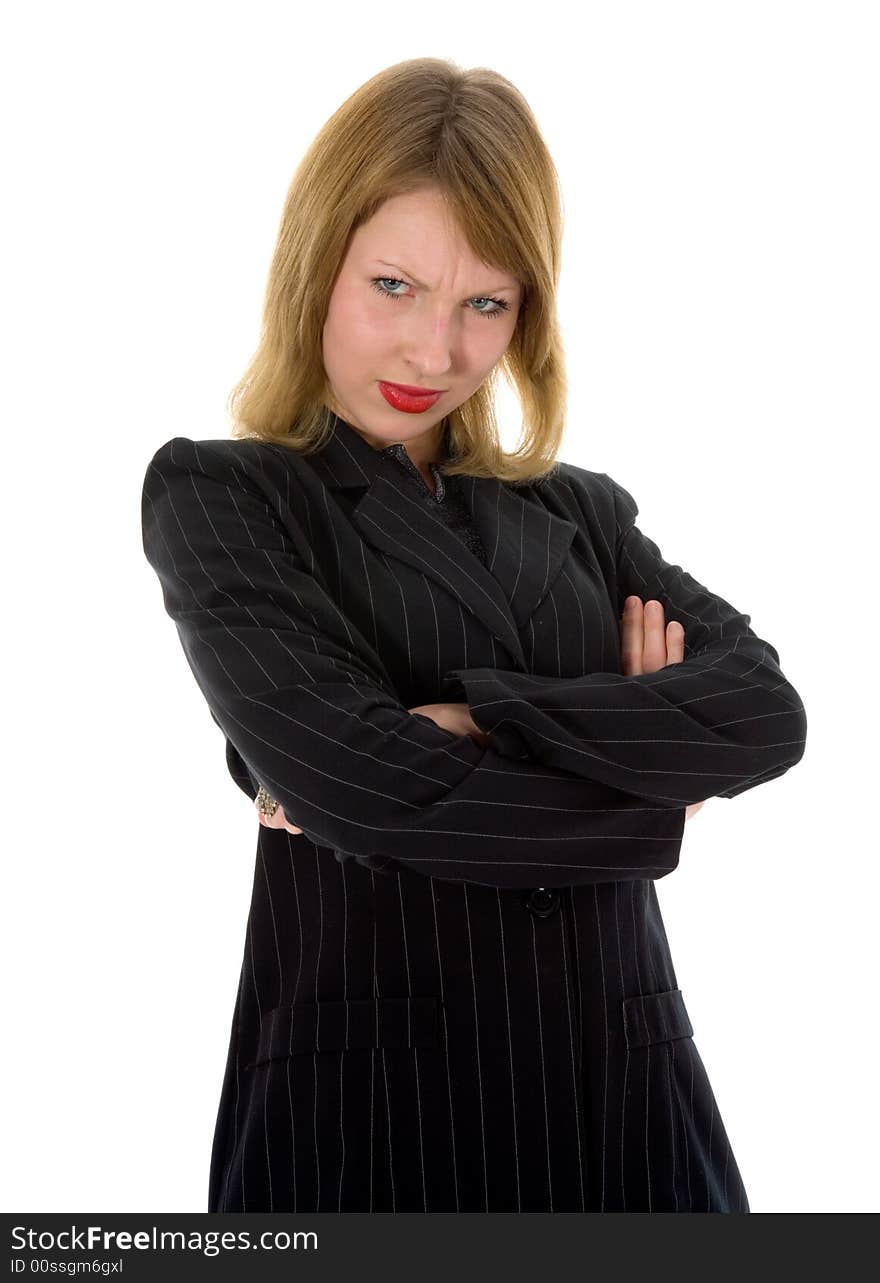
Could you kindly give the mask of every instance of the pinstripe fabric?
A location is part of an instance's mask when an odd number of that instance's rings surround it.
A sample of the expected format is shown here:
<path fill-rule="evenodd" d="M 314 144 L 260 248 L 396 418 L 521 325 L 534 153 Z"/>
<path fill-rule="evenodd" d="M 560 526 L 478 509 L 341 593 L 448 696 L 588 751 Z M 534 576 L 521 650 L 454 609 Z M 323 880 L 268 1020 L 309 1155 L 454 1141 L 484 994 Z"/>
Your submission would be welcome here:
<path fill-rule="evenodd" d="M 459 487 L 487 557 L 485 565 L 410 485 L 396 461 L 337 418 L 329 445 L 311 457 L 258 441 L 171 439 L 154 454 L 143 481 L 143 539 L 190 667 L 225 738 L 232 777 L 252 799 L 261 782 L 305 833 L 259 828 L 253 891 L 211 1161 L 209 1211 L 749 1211 L 747 1197 L 679 989 L 653 883 L 677 866 L 687 801 L 741 792 L 790 768 L 804 753 L 806 722 L 802 702 L 779 668 L 778 654 L 748 628 L 749 619 L 674 565 L 636 528 L 634 499 L 609 476 L 560 463 L 547 481 L 524 487 L 465 477 Z M 629 593 L 657 597 L 685 629 L 685 661 L 655 674 L 621 676 L 618 614 Z M 452 735 L 407 708 L 444 699 L 467 699 L 491 747 Z"/>

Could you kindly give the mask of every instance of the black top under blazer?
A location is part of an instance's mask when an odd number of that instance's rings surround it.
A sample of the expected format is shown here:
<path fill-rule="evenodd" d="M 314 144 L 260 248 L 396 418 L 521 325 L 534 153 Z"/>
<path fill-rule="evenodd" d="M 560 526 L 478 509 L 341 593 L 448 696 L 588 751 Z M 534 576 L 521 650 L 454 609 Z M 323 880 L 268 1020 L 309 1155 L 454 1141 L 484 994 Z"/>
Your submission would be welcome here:
<path fill-rule="evenodd" d="M 155 451 L 143 486 L 143 543 L 193 673 L 226 740 L 229 771 L 251 799 L 262 783 L 303 835 L 258 826 L 254 883 L 210 1167 L 208 1211 L 539 1212 L 748 1212 L 748 1200 L 676 978 L 653 882 L 677 868 L 688 802 L 733 796 L 783 774 L 804 754 L 807 717 L 773 647 L 749 628 L 750 618 L 672 564 L 636 525 L 637 503 L 611 476 L 560 462 L 546 480 L 522 486 L 466 476 L 453 484 L 480 538 L 486 564 L 416 488 L 396 459 L 335 415 L 330 444 L 312 456 L 255 440 L 173 438 Z M 619 616 L 627 595 L 657 599 L 685 629 L 685 660 L 649 674 L 621 675 Z M 408 707 L 440 701 L 466 701 L 490 746 L 448 732 Z"/>

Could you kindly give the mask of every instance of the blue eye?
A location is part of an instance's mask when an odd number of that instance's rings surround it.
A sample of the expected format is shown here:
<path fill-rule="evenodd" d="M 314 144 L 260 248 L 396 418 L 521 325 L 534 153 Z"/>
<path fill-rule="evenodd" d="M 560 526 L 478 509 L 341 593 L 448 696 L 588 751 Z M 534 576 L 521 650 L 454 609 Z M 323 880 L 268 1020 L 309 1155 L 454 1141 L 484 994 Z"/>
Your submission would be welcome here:
<path fill-rule="evenodd" d="M 395 285 L 406 285 L 407 283 L 399 278 L 381 277 L 371 278 L 371 286 L 383 297 L 387 299 L 401 299 L 404 295 L 385 288 L 386 282 Z M 488 311 L 478 308 L 473 310 L 479 315 L 487 317 L 498 317 L 508 310 L 510 305 L 504 299 L 477 297 L 469 301 L 480 303 L 490 303 L 494 305 L 492 311 Z"/>
<path fill-rule="evenodd" d="M 372 279 L 371 283 L 383 297 L 388 297 L 397 298 L 402 296 L 384 289 L 384 283 L 389 282 L 396 284 L 404 284 L 406 283 L 395 278 L 380 277 Z"/>

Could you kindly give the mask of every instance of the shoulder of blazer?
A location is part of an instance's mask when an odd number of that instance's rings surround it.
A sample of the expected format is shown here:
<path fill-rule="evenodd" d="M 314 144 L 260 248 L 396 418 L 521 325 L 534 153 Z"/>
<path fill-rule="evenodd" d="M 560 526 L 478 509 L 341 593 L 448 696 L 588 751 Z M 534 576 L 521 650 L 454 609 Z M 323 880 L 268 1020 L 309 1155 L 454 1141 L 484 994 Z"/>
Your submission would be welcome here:
<path fill-rule="evenodd" d="M 599 536 L 613 548 L 617 545 L 623 533 L 634 523 L 639 508 L 632 495 L 618 482 L 607 473 L 591 470 L 563 461 L 558 461 L 549 475 L 535 484 L 536 492 L 540 495 L 556 494 L 567 498 L 569 503 L 574 502 L 578 513 L 594 537 Z"/>
<path fill-rule="evenodd" d="M 166 504 L 155 509 L 153 499 L 171 487 L 175 493 L 174 503 L 179 513 L 194 505 L 196 510 L 207 502 L 210 484 L 225 486 L 262 506 L 275 528 L 277 538 L 288 540 L 307 567 L 314 568 L 314 558 L 308 531 L 308 492 L 316 483 L 300 452 L 254 438 L 226 438 L 194 439 L 177 435 L 164 443 L 155 452 L 146 470 L 142 494 L 142 521 L 145 525 L 171 518 Z"/>
<path fill-rule="evenodd" d="M 195 439 L 184 436 L 175 436 L 161 445 L 152 456 L 147 472 L 154 467 L 161 473 L 168 468 L 174 472 L 190 470 L 207 473 L 215 479 L 248 490 L 257 497 L 270 503 L 277 511 L 279 499 L 283 499 L 289 513 L 296 506 L 296 486 L 291 484 L 294 475 L 308 476 L 301 452 L 255 438 L 221 438 Z"/>
<path fill-rule="evenodd" d="M 176 436 L 163 443 L 155 452 L 150 463 L 160 464 L 164 461 L 172 461 L 179 465 L 191 464 L 197 467 L 201 464 L 200 454 L 205 451 L 209 461 L 224 463 L 230 468 L 249 473 L 258 478 L 261 471 L 271 464 L 271 459 L 290 460 L 296 464 L 303 460 L 300 452 L 255 438 L 220 438 L 196 439 L 183 436 Z"/>

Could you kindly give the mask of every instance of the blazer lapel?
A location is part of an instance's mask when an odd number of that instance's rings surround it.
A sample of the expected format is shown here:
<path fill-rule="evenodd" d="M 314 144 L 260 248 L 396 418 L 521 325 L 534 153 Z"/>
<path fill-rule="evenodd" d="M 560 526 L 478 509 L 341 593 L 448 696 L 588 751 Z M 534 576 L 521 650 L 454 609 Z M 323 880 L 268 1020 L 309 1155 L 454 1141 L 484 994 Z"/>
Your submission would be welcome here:
<path fill-rule="evenodd" d="M 361 535 L 371 546 L 414 567 L 449 592 L 503 643 L 518 666 L 527 672 L 527 664 L 519 634 L 558 575 L 577 528 L 574 522 L 555 516 L 538 503 L 523 498 L 516 490 L 494 478 L 461 477 L 463 497 L 488 555 L 486 567 L 433 512 L 431 504 L 414 497 L 396 462 L 381 454 L 345 421 L 334 415 L 333 435 L 323 450 L 305 457 L 330 488 L 362 488 L 364 493 L 352 512 L 352 520 Z"/>

